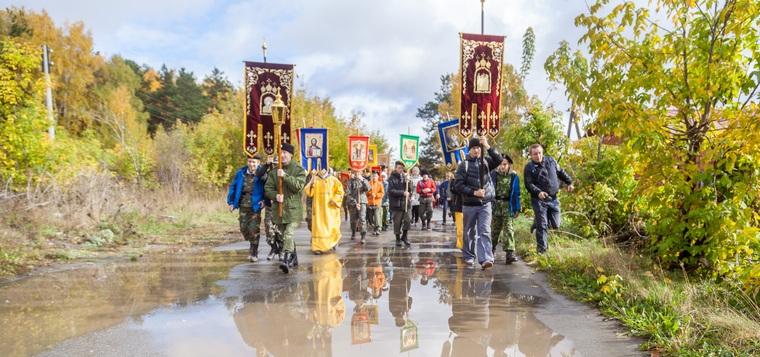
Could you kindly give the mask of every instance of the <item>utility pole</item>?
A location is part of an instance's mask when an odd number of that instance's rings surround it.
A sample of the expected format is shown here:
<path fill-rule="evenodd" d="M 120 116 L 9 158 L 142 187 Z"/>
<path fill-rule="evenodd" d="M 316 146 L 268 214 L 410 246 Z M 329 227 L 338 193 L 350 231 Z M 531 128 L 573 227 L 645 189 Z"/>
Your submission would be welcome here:
<path fill-rule="evenodd" d="M 481 4 L 481 35 L 485 34 L 484 33 L 484 4 L 485 0 L 480 0 Z"/>
<path fill-rule="evenodd" d="M 46 86 L 46 95 L 47 117 L 49 124 L 48 134 L 51 141 L 55 140 L 55 121 L 53 113 L 52 90 L 51 86 L 50 69 L 50 53 L 53 51 L 46 45 L 42 45 L 43 55 L 43 70 L 45 78 Z"/>

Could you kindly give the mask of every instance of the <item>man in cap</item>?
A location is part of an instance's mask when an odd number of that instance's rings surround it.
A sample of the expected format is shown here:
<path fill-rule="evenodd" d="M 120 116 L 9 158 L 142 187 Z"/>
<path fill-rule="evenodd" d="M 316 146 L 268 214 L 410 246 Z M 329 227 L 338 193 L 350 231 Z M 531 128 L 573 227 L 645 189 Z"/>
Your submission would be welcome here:
<path fill-rule="evenodd" d="M 258 247 L 259 243 L 262 217 L 262 213 L 265 206 L 271 204 L 264 198 L 264 186 L 265 178 L 262 170 L 259 170 L 262 159 L 258 153 L 256 156 L 247 158 L 247 165 L 238 170 L 229 186 L 227 198 L 227 203 L 231 211 L 239 208 L 239 222 L 240 230 L 245 240 L 250 243 L 248 260 L 252 262 L 258 261 Z"/>
<path fill-rule="evenodd" d="M 484 270 L 492 267 L 494 262 L 491 238 L 491 204 L 494 197 L 494 190 L 490 175 L 490 171 L 496 168 L 501 161 L 501 156 L 495 149 L 490 147 L 486 136 L 470 138 L 468 157 L 458 166 L 455 176 L 455 191 L 462 195 L 464 235 L 463 257 L 468 264 L 473 264 L 476 257 Z M 482 155 L 485 150 L 487 155 Z"/>
<path fill-rule="evenodd" d="M 265 187 L 265 196 L 272 200 L 273 221 L 277 226 L 282 237 L 284 257 L 280 267 L 283 272 L 287 273 L 298 264 L 294 240 L 294 231 L 303 219 L 303 208 L 301 202 L 301 198 L 305 183 L 306 174 L 304 169 L 293 161 L 294 146 L 284 142 L 281 147 L 281 153 L 280 157 L 282 168 L 270 171 Z M 281 178 L 282 186 L 278 183 Z M 278 193 L 281 189 L 282 194 Z M 280 215 L 280 207 L 282 212 Z"/>
<path fill-rule="evenodd" d="M 495 199 L 493 205 L 493 217 L 491 226 L 492 240 L 492 250 L 495 252 L 498 243 L 502 242 L 503 248 L 506 253 L 506 264 L 510 264 L 516 260 L 515 253 L 515 242 L 513 221 L 517 218 L 521 209 L 520 202 L 520 185 L 519 178 L 516 172 L 512 170 L 512 158 L 504 153 L 501 163 L 496 169 L 491 172 L 491 181 L 493 182 L 495 190 Z"/>

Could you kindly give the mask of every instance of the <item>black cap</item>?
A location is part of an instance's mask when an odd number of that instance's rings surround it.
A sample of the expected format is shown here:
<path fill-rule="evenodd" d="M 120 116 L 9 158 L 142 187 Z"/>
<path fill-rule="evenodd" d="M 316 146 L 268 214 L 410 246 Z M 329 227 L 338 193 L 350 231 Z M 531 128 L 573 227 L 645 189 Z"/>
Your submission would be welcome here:
<path fill-rule="evenodd" d="M 283 143 L 281 147 L 282 150 L 285 151 L 289 152 L 292 156 L 294 153 L 294 146 L 288 143 Z"/>
<path fill-rule="evenodd" d="M 395 163 L 395 167 L 396 166 L 400 165 L 405 168 L 405 164 L 404 162 L 399 160 L 400 161 L 396 161 Z"/>
<path fill-rule="evenodd" d="M 508 161 L 511 166 L 513 163 L 513 161 L 511 157 L 507 154 L 502 154 L 502 160 L 504 160 Z"/>
<path fill-rule="evenodd" d="M 470 139 L 469 142 L 468 148 L 472 148 L 476 146 L 481 147 L 481 142 L 479 138 L 475 137 L 474 137 Z"/>

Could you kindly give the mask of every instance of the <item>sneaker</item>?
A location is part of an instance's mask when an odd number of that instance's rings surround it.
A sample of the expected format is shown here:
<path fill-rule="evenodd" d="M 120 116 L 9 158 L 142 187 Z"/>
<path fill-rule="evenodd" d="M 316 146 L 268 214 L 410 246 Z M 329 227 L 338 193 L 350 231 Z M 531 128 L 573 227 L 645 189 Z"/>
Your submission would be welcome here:
<path fill-rule="evenodd" d="M 505 262 L 506 260 L 506 264 L 510 264 L 516 261 L 517 261 L 513 251 L 507 251 L 506 257 Z"/>
<path fill-rule="evenodd" d="M 489 269 L 493 267 L 493 262 L 489 261 L 485 261 L 481 266 L 482 266 L 482 270 L 484 270 Z"/>
<path fill-rule="evenodd" d="M 365 244 L 365 240 L 363 237 L 360 241 L 360 244 L 364 245 Z"/>
<path fill-rule="evenodd" d="M 258 257 L 256 256 L 249 256 L 249 261 L 252 262 L 256 262 L 258 261 Z"/>
<path fill-rule="evenodd" d="M 474 265 L 475 263 L 474 259 L 465 259 L 465 264 L 470 265 Z"/>

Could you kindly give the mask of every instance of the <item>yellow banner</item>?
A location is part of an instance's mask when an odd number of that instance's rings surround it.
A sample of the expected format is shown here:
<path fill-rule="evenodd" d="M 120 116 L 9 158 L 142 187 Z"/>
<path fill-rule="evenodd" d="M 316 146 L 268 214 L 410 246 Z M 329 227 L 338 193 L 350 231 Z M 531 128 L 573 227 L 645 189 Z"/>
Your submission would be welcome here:
<path fill-rule="evenodd" d="M 377 145 L 373 144 L 369 145 L 368 160 L 368 165 L 371 166 L 378 166 L 378 150 Z"/>

